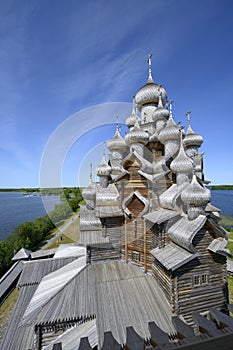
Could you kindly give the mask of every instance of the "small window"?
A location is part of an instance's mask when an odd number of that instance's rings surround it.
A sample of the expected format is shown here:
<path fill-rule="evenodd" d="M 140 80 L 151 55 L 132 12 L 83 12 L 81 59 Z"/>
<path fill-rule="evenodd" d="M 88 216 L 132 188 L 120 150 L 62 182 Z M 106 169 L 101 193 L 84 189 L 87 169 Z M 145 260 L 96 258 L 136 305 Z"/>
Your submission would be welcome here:
<path fill-rule="evenodd" d="M 202 274 L 201 277 L 201 284 L 207 284 L 208 282 L 207 274 Z"/>
<path fill-rule="evenodd" d="M 193 286 L 196 287 L 194 286 L 199 286 L 203 285 L 208 284 L 208 274 L 199 274 L 201 275 L 197 275 L 193 276 Z"/>
<path fill-rule="evenodd" d="M 198 275 L 194 276 L 194 286 L 199 286 L 201 284 L 200 281 L 200 277 L 201 276 Z"/>
<path fill-rule="evenodd" d="M 135 251 L 133 251 L 132 254 L 132 260 L 136 261 L 140 261 L 140 256 L 139 252 Z"/>

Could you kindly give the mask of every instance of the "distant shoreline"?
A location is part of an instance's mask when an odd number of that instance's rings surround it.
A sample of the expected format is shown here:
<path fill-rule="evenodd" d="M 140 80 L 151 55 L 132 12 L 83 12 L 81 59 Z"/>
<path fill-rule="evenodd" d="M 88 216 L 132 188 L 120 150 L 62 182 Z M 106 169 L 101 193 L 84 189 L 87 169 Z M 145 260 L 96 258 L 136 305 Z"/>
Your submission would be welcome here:
<path fill-rule="evenodd" d="M 213 185 L 211 186 L 210 186 L 212 190 L 233 190 L 233 185 Z"/>

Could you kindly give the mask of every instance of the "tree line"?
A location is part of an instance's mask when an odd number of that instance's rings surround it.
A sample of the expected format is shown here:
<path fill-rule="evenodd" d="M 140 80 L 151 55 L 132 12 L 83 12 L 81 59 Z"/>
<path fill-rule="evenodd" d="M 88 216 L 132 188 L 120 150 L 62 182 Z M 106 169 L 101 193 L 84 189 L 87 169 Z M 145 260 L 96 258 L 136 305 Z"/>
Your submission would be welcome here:
<path fill-rule="evenodd" d="M 211 188 L 213 190 L 233 190 L 233 185 L 212 185 Z"/>
<path fill-rule="evenodd" d="M 79 209 L 79 204 L 83 199 L 80 188 L 64 188 L 60 194 L 60 198 L 63 200 L 62 203 L 55 205 L 54 210 L 49 213 L 49 215 L 45 215 L 41 217 L 36 218 L 33 222 L 26 222 L 16 227 L 11 234 L 7 237 L 5 241 L 0 240 L 0 276 L 2 276 L 10 267 L 13 263 L 12 258 L 16 252 L 23 248 L 31 250 L 36 250 L 40 244 L 52 231 L 56 226 L 62 223 L 62 221 L 66 219 Z"/>

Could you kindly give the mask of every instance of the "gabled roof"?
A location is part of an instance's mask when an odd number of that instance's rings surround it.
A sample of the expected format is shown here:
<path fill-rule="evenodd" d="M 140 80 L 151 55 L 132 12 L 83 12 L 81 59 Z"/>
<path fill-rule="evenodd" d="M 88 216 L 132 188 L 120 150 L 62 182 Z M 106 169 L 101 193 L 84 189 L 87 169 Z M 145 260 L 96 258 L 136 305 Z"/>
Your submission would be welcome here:
<path fill-rule="evenodd" d="M 54 271 L 58 269 L 75 260 L 77 258 L 75 257 L 65 257 L 67 258 L 48 259 L 44 259 L 24 262 L 24 267 L 17 286 L 21 287 L 27 285 L 35 285 L 39 284 L 41 280 L 45 275 Z"/>
<path fill-rule="evenodd" d="M 169 244 L 163 248 L 156 248 L 150 251 L 153 256 L 168 270 L 170 270 L 174 271 L 185 264 L 194 259 L 198 256 L 198 253 L 191 253 L 188 251 L 173 243 Z"/>
<path fill-rule="evenodd" d="M 62 290 L 63 290 L 66 285 L 85 267 L 86 263 L 86 256 L 79 258 L 59 269 L 45 276 L 41 281 L 26 310 L 21 324 L 29 325 L 34 322 L 34 318 L 41 309 Z"/>
<path fill-rule="evenodd" d="M 12 259 L 13 261 L 27 259 L 29 258 L 32 252 L 31 251 L 24 248 L 21 248 L 14 256 Z"/>

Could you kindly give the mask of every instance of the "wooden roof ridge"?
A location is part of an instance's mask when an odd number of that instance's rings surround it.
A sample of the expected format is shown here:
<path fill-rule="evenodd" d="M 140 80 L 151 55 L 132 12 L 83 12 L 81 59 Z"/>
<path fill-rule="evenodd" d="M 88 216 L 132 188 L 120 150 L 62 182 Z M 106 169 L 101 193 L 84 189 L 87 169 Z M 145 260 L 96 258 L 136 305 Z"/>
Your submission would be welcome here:
<path fill-rule="evenodd" d="M 45 305 L 49 303 L 52 299 L 56 297 L 56 295 L 66 288 L 75 278 L 81 271 L 87 267 L 86 263 L 83 266 L 81 259 L 86 261 L 86 257 L 79 257 L 79 258 L 64 266 L 59 269 L 52 272 L 44 276 L 41 281 L 35 293 L 30 301 L 28 306 L 20 323 L 22 325 L 26 325 L 31 324 L 32 321 Z M 63 272 L 67 279 L 59 286 L 59 285 L 54 286 L 50 289 L 44 287 L 45 292 L 44 295 L 41 295 L 43 291 L 43 284 L 49 283 L 49 280 L 61 272 Z M 77 271 L 72 271 L 72 267 L 78 260 L 81 266 L 77 266 Z M 67 268 L 71 274 L 71 276 L 67 278 Z M 51 295 L 48 294 L 48 290 L 51 290 Z M 34 308 L 32 307 L 34 302 Z M 41 303 L 38 302 L 41 300 Z M 41 291 L 42 288 L 42 292 Z"/>
<path fill-rule="evenodd" d="M 56 258 L 52 257 L 54 258 L 38 259 L 39 260 L 24 261 L 22 273 L 18 282 L 18 287 L 25 285 L 35 284 L 39 284 L 41 280 L 45 275 L 58 269 L 64 266 L 68 263 L 73 261 L 77 259 L 77 257 L 58 257 Z"/>

